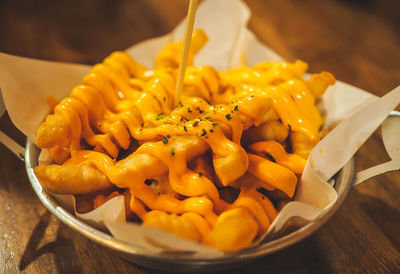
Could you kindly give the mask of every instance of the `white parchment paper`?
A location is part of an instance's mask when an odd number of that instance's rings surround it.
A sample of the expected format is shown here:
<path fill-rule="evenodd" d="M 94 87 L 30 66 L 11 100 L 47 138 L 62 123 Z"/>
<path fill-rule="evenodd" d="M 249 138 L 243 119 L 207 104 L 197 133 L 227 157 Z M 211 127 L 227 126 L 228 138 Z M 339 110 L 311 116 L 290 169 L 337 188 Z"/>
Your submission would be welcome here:
<path fill-rule="evenodd" d="M 349 160 L 362 144 L 382 122 L 388 114 L 400 101 L 400 89 L 395 90 L 380 99 L 367 92 L 339 81 L 328 89 L 322 99 L 322 104 L 327 113 L 326 126 L 339 121 L 345 120 L 319 143 L 313 151 L 307 164 L 294 201 L 288 204 L 280 213 L 269 229 L 275 232 L 283 227 L 287 220 L 294 216 L 299 216 L 306 220 L 312 220 L 324 212 L 336 201 L 337 193 L 327 181 L 334 174 Z M 30 140 L 35 140 L 35 132 L 49 110 L 45 99 L 50 95 L 59 100 L 68 95 L 73 87 L 81 82 L 84 75 L 91 69 L 84 65 L 53 62 L 18 57 L 0 53 L 0 86 L 6 107 L 13 122 Z M 249 9 L 239 0 L 208 0 L 199 5 L 195 27 L 204 29 L 209 37 L 209 43 L 196 55 L 195 65 L 211 65 L 221 70 L 235 67 L 241 64 L 241 54 L 245 55 L 248 66 L 268 60 L 284 60 L 257 40 L 253 33 L 247 29 L 246 25 L 250 15 Z M 224 256 L 222 251 L 185 240 L 156 229 L 143 228 L 139 225 L 125 222 L 124 202 L 122 197 L 116 197 L 95 210 L 85 214 L 78 214 L 74 209 L 76 216 L 101 229 L 107 228 L 114 237 L 138 246 L 160 252 L 168 250 L 183 252 L 193 252 L 194 256 L 198 255 L 212 257 Z M 139 62 L 150 68 L 154 65 L 155 56 L 168 41 L 183 39 L 184 20 L 170 34 L 142 42 L 127 49 L 128 53 Z M 53 195 L 66 208 L 73 210 L 75 203 L 72 195 Z M 48 155 L 44 149 L 40 158 L 41 163 L 48 163 Z M 394 156 L 396 161 L 391 169 L 398 169 L 400 165 L 399 156 Z M 386 143 L 397 143 L 388 137 Z M 395 150 L 391 155 L 398 155 Z M 385 172 L 381 170 L 374 175 Z"/>

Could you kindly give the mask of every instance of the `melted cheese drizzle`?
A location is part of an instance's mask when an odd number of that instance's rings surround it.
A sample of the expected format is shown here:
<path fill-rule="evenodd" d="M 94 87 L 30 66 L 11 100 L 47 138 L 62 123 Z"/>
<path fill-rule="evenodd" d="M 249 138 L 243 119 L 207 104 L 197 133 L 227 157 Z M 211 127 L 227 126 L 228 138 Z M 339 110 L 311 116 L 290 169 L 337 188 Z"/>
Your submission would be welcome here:
<path fill-rule="evenodd" d="M 240 144 L 243 131 L 252 126 L 257 126 L 268 120 L 268 112 L 272 106 L 284 125 L 293 131 L 305 134 L 310 140 L 318 141 L 318 132 L 323 120 L 315 105 L 315 97 L 300 79 L 306 68 L 305 64 L 299 61 L 295 63 L 264 63 L 251 68 L 241 68 L 221 73 L 209 66 L 197 67 L 188 67 L 184 82 L 184 92 L 177 108 L 173 109 L 176 68 L 166 68 L 165 64 L 176 64 L 175 53 L 179 45 L 172 44 L 157 57 L 157 70 L 149 71 L 123 52 L 115 52 L 105 59 L 102 64 L 95 65 L 80 85 L 73 89 L 70 96 L 62 100 L 54 109 L 54 115 L 59 115 L 65 123 L 64 127 L 68 129 L 67 142 L 60 142 L 51 148 L 52 157 L 57 163 L 72 164 L 90 163 L 107 176 L 112 183 L 121 188 L 129 188 L 131 195 L 130 208 L 143 220 L 149 214 L 145 206 L 153 212 L 160 210 L 170 213 L 180 214 L 195 224 L 203 242 L 213 245 L 212 230 L 222 212 L 240 207 L 247 208 L 259 225 L 258 235 L 265 233 L 277 214 L 273 205 L 264 195 L 254 189 L 243 186 L 237 199 L 231 205 L 221 199 L 217 187 L 210 179 L 189 169 L 186 164 L 190 159 L 187 151 L 168 145 L 170 138 L 188 135 L 200 138 L 204 144 L 203 154 L 209 148 L 212 152 L 215 171 L 223 186 L 227 186 L 247 171 L 271 185 L 285 192 L 292 197 L 297 180 L 293 172 L 300 174 L 306 161 L 300 157 L 287 154 L 280 144 L 272 141 L 253 144 L 250 149 L 259 154 L 268 153 L 275 159 L 275 163 L 253 154 L 248 154 Z M 120 166 L 115 162 L 121 148 L 128 149 L 133 139 L 143 143 L 134 153 L 150 154 L 166 166 L 160 169 L 168 172 L 169 183 L 175 193 L 157 194 L 145 181 L 156 177 L 157 170 L 150 171 Z M 82 150 L 83 146 L 91 146 L 94 150 Z M 182 200 L 177 194 L 187 197 Z M 221 165 L 223 161 L 227 166 Z"/>

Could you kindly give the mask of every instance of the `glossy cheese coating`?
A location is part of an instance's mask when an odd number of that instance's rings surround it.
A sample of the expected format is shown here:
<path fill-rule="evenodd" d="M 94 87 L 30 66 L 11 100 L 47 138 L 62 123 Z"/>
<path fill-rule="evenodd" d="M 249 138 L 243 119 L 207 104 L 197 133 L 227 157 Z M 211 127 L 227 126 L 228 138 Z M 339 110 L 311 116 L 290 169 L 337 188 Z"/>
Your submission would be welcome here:
<path fill-rule="evenodd" d="M 324 120 L 316 105 L 316 100 L 335 79 L 329 72 L 313 74 L 307 82 L 302 79 L 308 65 L 303 62 L 265 62 L 252 67 L 241 67 L 225 71 L 218 71 L 210 66 L 193 66 L 193 58 L 209 39 L 203 31 L 197 30 L 193 35 L 182 96 L 177 106 L 173 105 L 177 71 L 182 42 L 169 42 L 156 57 L 154 70 L 146 68 L 123 52 L 115 52 L 93 67 L 88 75 L 58 104 L 50 100 L 52 110 L 37 130 L 36 142 L 39 147 L 49 149 L 54 165 L 35 167 L 35 174 L 46 188 L 57 193 L 79 194 L 80 200 L 87 196 L 96 208 L 115 196 L 124 195 L 127 217 L 140 219 L 144 225 L 159 228 L 181 237 L 228 251 L 235 251 L 250 246 L 255 239 L 266 232 L 278 213 L 275 207 L 276 199 L 272 192 L 280 191 L 288 199 L 294 197 L 298 177 L 302 172 L 307 158 L 312 148 L 319 140 L 321 126 Z M 273 204 L 268 196 L 274 197 Z"/>

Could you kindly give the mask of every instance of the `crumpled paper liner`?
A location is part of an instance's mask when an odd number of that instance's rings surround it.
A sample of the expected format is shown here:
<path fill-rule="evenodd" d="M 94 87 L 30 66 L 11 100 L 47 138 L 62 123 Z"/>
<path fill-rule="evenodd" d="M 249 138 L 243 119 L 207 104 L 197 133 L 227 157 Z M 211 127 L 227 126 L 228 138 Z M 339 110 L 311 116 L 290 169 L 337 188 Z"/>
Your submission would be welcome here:
<path fill-rule="evenodd" d="M 272 224 L 269 230 L 276 232 L 282 229 L 288 220 L 296 216 L 306 220 L 313 220 L 330 208 L 336 201 L 337 193 L 327 181 L 351 158 L 361 145 L 374 131 L 400 101 L 400 89 L 398 88 L 380 99 L 369 93 L 344 83 L 337 81 L 336 85 L 328 89 L 322 98 L 322 106 L 327 113 L 325 126 L 344 120 L 314 148 L 308 161 L 296 193 L 295 200 L 286 205 Z M 0 83 L 6 107 L 13 122 L 30 140 L 35 140 L 35 132 L 49 110 L 45 99 L 50 95 L 59 100 L 68 95 L 73 87 L 81 82 L 84 75 L 90 70 L 90 66 L 44 61 L 18 57 L 0 53 Z M 272 60 L 284 60 L 278 55 L 260 43 L 246 26 L 251 13 L 241 0 L 209 0 L 203 2 L 198 9 L 195 27 L 204 29 L 209 37 L 209 41 L 196 57 L 194 65 L 211 65 L 220 70 L 240 66 L 242 53 L 246 58 L 247 65 L 251 66 L 263 61 Z M 71 195 L 57 195 L 53 195 L 62 205 L 93 226 L 103 230 L 107 228 L 115 238 L 131 243 L 132 245 L 158 252 L 188 252 L 198 256 L 214 258 L 224 256 L 224 252 L 180 238 L 154 228 L 143 228 L 139 225 L 125 222 L 125 214 L 123 197 L 115 197 L 100 207 L 86 214 L 78 214 L 75 209 L 75 198 Z M 142 42 L 129 48 L 127 52 L 139 62 L 150 68 L 154 66 L 155 56 L 168 41 L 183 39 L 184 20 L 170 34 Z M 400 167 L 399 146 L 393 138 L 393 130 L 391 126 L 387 126 L 389 134 L 384 134 L 384 143 L 392 147 L 387 149 L 394 162 L 390 167 L 393 170 Z M 45 163 L 49 160 L 47 151 L 43 150 L 38 162 Z M 388 170 L 382 168 L 360 178 L 365 179 Z M 261 239 L 252 244 L 257 245 Z"/>

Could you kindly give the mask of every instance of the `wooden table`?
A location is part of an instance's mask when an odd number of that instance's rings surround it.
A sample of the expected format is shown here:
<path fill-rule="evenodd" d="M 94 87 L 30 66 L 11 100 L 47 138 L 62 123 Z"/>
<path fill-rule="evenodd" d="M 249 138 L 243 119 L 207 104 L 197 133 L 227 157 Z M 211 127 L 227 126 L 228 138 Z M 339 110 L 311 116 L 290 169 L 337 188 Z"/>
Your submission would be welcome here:
<path fill-rule="evenodd" d="M 309 63 L 311 71 L 327 70 L 333 73 L 338 79 L 381 96 L 399 84 L 400 74 L 400 28 L 398 12 L 400 5 L 396 0 L 334 1 L 302 0 L 273 1 L 247 0 L 248 4 L 253 13 L 249 26 L 262 41 L 288 60 L 303 59 Z M 141 0 L 137 1 L 36 1 L 0 1 L 0 51 L 23 56 L 52 60 L 94 64 L 116 49 L 123 49 L 140 41 L 167 33 L 185 16 L 188 1 Z M 400 173 L 391 173 L 370 180 L 352 189 L 343 206 L 329 222 L 306 240 L 278 253 L 263 258 L 229 273 L 296 272 L 332 273 L 337 272 L 394 272 L 400 268 Z M 0 145 L 0 273 L 24 272 L 29 273 L 151 273 L 155 272 L 129 263 L 62 224 L 44 208 L 34 193 L 26 176 L 24 164 L 4 147 Z M 379 131 L 367 141 L 355 158 L 358 171 L 389 159 L 382 145 Z M 25 138 L 12 127 L 7 115 L 0 119 L 0 127 L 23 144 Z"/>

